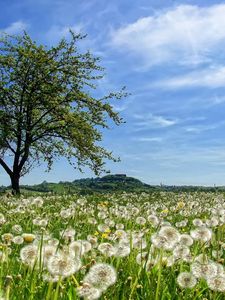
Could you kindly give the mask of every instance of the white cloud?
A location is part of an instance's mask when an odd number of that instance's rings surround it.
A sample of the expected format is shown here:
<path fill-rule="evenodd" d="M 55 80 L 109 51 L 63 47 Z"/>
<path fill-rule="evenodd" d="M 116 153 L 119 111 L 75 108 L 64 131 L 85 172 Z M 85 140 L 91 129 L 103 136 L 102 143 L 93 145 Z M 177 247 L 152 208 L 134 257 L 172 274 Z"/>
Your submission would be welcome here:
<path fill-rule="evenodd" d="M 167 119 L 161 116 L 153 116 L 149 119 L 153 121 L 152 122 L 160 126 L 161 127 L 166 127 L 171 126 L 176 124 L 178 122 L 175 120 Z"/>
<path fill-rule="evenodd" d="M 221 121 L 213 124 L 203 124 L 191 126 L 189 126 L 185 128 L 184 128 L 186 132 L 193 133 L 201 133 L 205 131 L 214 130 L 225 125 L 225 121 Z"/>
<path fill-rule="evenodd" d="M 14 22 L 7 27 L 0 30 L 2 32 L 13 35 L 14 34 L 18 34 L 22 32 L 22 31 L 27 29 L 28 28 L 28 24 L 22 21 L 18 21 Z"/>
<path fill-rule="evenodd" d="M 178 123 L 178 120 L 167 118 L 164 117 L 160 115 L 156 115 L 150 114 L 148 115 L 134 115 L 134 119 L 135 118 L 139 121 L 135 123 L 137 124 L 136 125 L 142 128 L 163 128 L 172 126 Z M 135 130 L 140 130 L 140 128 L 138 128 Z"/>
<path fill-rule="evenodd" d="M 225 85 L 225 66 L 215 66 L 208 68 L 189 73 L 185 75 L 178 76 L 168 79 L 159 81 L 154 83 L 152 86 L 165 88 L 172 89 L 186 88 L 193 87 L 206 87 L 213 88 L 224 87 Z"/>
<path fill-rule="evenodd" d="M 137 137 L 139 138 L 134 138 L 135 141 L 144 142 L 162 142 L 163 138 L 162 140 L 162 137 Z"/>
<path fill-rule="evenodd" d="M 114 31 L 112 37 L 112 42 L 115 46 L 124 48 L 145 58 L 145 64 L 148 66 L 174 61 L 181 64 L 185 64 L 189 63 L 198 64 L 205 60 L 209 61 L 211 52 L 216 50 L 224 48 L 225 42 L 225 4 L 220 4 L 207 7 L 200 7 L 192 5 L 180 5 L 174 8 L 160 11 L 151 16 L 140 18 L 135 22 L 122 27 Z"/>

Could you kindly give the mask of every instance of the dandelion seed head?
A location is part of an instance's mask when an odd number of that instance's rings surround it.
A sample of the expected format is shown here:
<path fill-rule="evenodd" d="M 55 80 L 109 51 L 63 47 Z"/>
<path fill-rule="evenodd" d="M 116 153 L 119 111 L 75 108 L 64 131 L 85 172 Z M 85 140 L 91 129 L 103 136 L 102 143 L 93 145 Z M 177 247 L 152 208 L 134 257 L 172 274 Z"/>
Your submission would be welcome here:
<path fill-rule="evenodd" d="M 56 276 L 60 276 L 67 277 L 73 274 L 81 268 L 81 263 L 80 259 L 74 257 L 70 255 L 67 255 L 63 253 L 58 253 L 55 255 L 50 257 L 47 264 L 47 268 L 51 275 Z"/>
<path fill-rule="evenodd" d="M 36 245 L 31 244 L 23 247 L 20 252 L 20 257 L 23 263 L 28 265 L 32 267 L 33 267 L 38 258 L 38 246 Z"/>
<path fill-rule="evenodd" d="M 84 278 L 83 280 L 84 282 L 89 284 L 98 289 L 101 291 L 105 291 L 109 286 L 113 285 L 116 281 L 117 277 L 115 269 L 110 265 L 103 263 L 100 263 L 93 265 L 90 269 L 88 273 Z"/>
<path fill-rule="evenodd" d="M 100 298 L 101 294 L 100 290 L 99 290 L 91 285 L 87 283 L 84 283 L 83 285 L 77 288 L 77 293 L 79 297 L 83 297 L 86 300 L 92 300 Z"/>
<path fill-rule="evenodd" d="M 208 278 L 207 281 L 208 286 L 211 290 L 221 292 L 225 292 L 225 275 L 216 275 L 218 276 Z"/>
<path fill-rule="evenodd" d="M 196 279 L 193 275 L 192 273 L 187 272 L 183 272 L 178 275 L 177 280 L 178 283 L 181 288 L 192 288 L 197 284 L 197 280 Z"/>

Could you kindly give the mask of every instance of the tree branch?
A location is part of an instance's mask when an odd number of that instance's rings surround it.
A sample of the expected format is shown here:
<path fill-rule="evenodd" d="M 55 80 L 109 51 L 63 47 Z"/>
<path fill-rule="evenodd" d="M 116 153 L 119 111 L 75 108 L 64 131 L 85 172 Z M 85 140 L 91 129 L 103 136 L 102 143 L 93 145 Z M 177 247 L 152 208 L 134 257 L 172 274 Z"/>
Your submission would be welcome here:
<path fill-rule="evenodd" d="M 12 171 L 11 170 L 3 160 L 4 159 L 0 158 L 0 164 L 5 170 L 9 175 L 10 177 L 12 175 Z"/>

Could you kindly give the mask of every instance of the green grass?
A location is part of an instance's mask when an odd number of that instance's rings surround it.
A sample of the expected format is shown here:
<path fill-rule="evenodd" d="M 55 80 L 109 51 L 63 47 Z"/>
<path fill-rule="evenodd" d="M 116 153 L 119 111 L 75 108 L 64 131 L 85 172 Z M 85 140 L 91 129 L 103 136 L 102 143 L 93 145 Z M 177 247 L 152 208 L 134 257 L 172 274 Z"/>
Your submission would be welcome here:
<path fill-rule="evenodd" d="M 85 196 L 71 195 L 56 196 L 48 195 L 42 195 L 43 203 L 37 201 L 37 195 L 23 195 L 20 199 L 12 198 L 1 198 L 0 234 L 1 238 L 0 251 L 0 290 L 2 299 L 18 300 L 23 299 L 32 300 L 80 299 L 77 293 L 77 287 L 83 284 L 83 279 L 93 264 L 103 262 L 113 266 L 117 273 L 117 281 L 103 292 L 99 299 L 138 300 L 145 300 L 207 299 L 220 300 L 224 299 L 224 293 L 210 289 L 206 279 L 198 278 L 196 286 L 186 289 L 179 286 L 176 279 L 181 272 L 190 271 L 190 266 L 197 256 L 203 253 L 214 262 L 219 263 L 224 273 L 225 245 L 225 203 L 223 194 L 198 192 L 190 193 L 155 192 L 139 194 L 132 193 L 110 194 Z M 72 240 L 87 240 L 89 235 L 96 236 L 97 242 L 90 251 L 84 254 L 81 259 L 82 267 L 72 275 L 65 278 L 61 278 L 56 282 L 49 282 L 45 280 L 45 275 L 50 273 L 48 265 L 43 265 L 43 258 L 39 252 L 36 262 L 33 267 L 21 261 L 20 254 L 21 249 L 27 245 L 34 243 L 40 248 L 47 244 L 49 240 L 58 239 L 57 252 L 65 251 Z M 175 261 L 171 266 L 167 266 L 165 257 L 173 256 L 173 249 L 167 250 L 158 248 L 152 249 L 152 235 L 158 233 L 164 222 L 168 222 L 182 234 L 187 233 L 197 227 L 191 222 L 198 217 L 205 223 L 213 217 L 220 222 L 209 229 L 212 231 L 212 238 L 207 242 L 195 241 L 190 247 L 191 257 L 188 262 L 183 258 Z M 125 233 L 130 247 L 130 254 L 125 257 L 119 257 L 115 254 L 109 257 L 99 251 L 98 245 L 102 243 L 109 243 L 115 247 L 121 238 L 115 235 L 117 224 L 123 224 Z M 12 237 L 21 236 L 26 233 L 32 233 L 36 236 L 32 243 L 24 242 L 18 245 L 11 241 Z M 153 263 L 149 266 L 144 260 L 140 266 L 136 259 L 139 253 L 146 252 L 150 255 L 151 250 Z M 144 249 L 135 246 L 135 238 L 139 234 L 146 243 Z M 148 221 L 149 214 L 154 214 L 159 218 L 160 222 L 156 227 Z M 76 233 L 69 240 L 62 236 L 70 228 L 74 229 Z M 98 224 L 108 224 L 109 229 L 104 232 L 99 232 Z M 146 218 L 146 223 L 143 225 L 137 224 L 136 220 L 139 216 Z M 13 229 L 14 224 L 22 226 L 22 231 L 17 233 Z M 37 225 L 39 219 L 48 221 L 47 226 Z M 186 226 L 176 228 L 177 223 L 186 220 Z M 13 234 L 7 239 L 5 233 Z"/>

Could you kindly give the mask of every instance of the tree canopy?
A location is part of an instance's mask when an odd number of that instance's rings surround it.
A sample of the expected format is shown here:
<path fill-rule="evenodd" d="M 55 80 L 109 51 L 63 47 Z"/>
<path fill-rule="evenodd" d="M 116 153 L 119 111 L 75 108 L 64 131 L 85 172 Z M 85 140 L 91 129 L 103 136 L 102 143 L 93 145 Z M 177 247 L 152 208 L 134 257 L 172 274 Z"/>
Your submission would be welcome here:
<path fill-rule="evenodd" d="M 12 187 L 15 192 L 19 192 L 19 178 L 29 172 L 32 167 L 45 161 L 49 170 L 55 159 L 62 156 L 66 157 L 70 163 L 80 170 L 85 166 L 89 167 L 97 174 L 104 170 L 105 159 L 116 160 L 109 151 L 102 147 L 99 143 L 102 139 L 102 128 L 108 128 L 111 119 L 117 126 L 123 122 L 118 113 L 114 111 L 111 103 L 111 99 L 120 99 L 127 95 L 124 89 L 117 93 L 112 92 L 99 98 L 92 96 L 92 91 L 97 88 L 97 82 L 103 78 L 103 69 L 99 64 L 99 58 L 93 56 L 90 52 L 80 53 L 77 43 L 85 37 L 72 32 L 69 40 L 63 39 L 55 46 L 50 47 L 39 45 L 26 33 L 17 36 L 3 35 L 0 40 L 0 164 L 11 178 Z"/>

